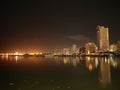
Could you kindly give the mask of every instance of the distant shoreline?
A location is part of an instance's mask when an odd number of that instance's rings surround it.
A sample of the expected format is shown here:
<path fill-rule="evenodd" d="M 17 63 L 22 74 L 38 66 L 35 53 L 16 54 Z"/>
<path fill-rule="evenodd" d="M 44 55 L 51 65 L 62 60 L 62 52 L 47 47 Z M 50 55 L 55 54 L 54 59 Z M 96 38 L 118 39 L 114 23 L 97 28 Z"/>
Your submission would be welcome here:
<path fill-rule="evenodd" d="M 59 55 L 49 54 L 45 54 L 31 55 L 27 54 L 19 55 L 0 55 L 1 56 L 18 56 L 29 57 L 33 56 L 38 57 L 107 57 L 114 56 L 112 57 L 116 56 L 114 57 L 120 57 L 120 54 L 115 54 L 107 53 L 105 54 L 86 54 L 72 55 L 62 55 L 64 54 Z"/>

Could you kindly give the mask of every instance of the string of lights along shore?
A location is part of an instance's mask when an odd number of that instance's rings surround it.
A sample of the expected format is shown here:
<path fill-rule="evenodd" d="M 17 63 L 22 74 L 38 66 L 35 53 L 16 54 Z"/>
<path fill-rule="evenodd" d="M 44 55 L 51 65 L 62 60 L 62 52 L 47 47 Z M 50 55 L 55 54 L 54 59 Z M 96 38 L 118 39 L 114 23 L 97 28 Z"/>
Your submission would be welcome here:
<path fill-rule="evenodd" d="M 13 53 L 0 53 L 0 55 L 54 55 L 52 56 L 57 55 L 69 55 L 67 56 L 72 55 L 100 55 L 100 53 L 110 52 L 119 54 L 120 49 L 119 47 L 119 43 L 115 44 L 109 45 L 109 28 L 107 27 L 102 26 L 98 25 L 96 29 L 97 29 L 97 36 L 96 34 L 97 38 L 97 44 L 94 43 L 96 42 L 89 42 L 85 43 L 85 46 L 83 47 L 77 47 L 77 45 L 75 44 L 72 45 L 72 47 L 63 48 L 62 50 L 56 50 L 56 49 L 52 52 L 44 52 L 46 53 L 40 52 L 35 52 L 25 53 L 27 52 L 21 53 L 17 52 L 17 51 Z"/>

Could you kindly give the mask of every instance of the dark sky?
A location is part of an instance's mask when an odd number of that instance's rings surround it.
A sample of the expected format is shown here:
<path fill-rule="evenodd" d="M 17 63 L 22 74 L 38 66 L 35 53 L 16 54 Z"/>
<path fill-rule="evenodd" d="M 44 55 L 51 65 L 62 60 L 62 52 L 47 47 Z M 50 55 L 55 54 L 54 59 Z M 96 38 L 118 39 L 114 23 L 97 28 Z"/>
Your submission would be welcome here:
<path fill-rule="evenodd" d="M 73 44 L 77 44 L 79 46 L 84 46 L 85 42 L 92 42 L 92 41 L 96 43 L 97 38 L 96 34 L 97 30 L 96 29 L 97 25 L 102 25 L 109 28 L 110 32 L 110 42 L 111 44 L 116 42 L 116 41 L 120 39 L 120 29 L 119 31 L 120 25 L 120 7 L 119 3 L 114 0 L 66 0 L 46 0 L 30 1 L 18 0 L 14 1 L 10 0 L 8 1 L 4 0 L 5 1 L 1 2 L 2 5 L 1 18 L 0 23 L 1 21 L 0 30 L 0 52 L 13 52 L 17 50 L 18 51 L 34 51 L 47 50 L 47 49 L 51 50 L 54 48 L 58 48 L 69 47 Z"/>

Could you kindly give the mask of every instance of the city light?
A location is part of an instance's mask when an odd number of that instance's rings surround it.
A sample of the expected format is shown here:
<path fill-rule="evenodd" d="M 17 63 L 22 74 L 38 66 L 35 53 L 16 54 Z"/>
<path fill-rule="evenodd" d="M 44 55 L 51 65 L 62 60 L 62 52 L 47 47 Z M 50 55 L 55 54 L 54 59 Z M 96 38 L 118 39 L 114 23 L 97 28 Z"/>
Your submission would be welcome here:
<path fill-rule="evenodd" d="M 15 52 L 14 55 L 16 55 L 16 56 L 20 54 L 17 52 Z"/>

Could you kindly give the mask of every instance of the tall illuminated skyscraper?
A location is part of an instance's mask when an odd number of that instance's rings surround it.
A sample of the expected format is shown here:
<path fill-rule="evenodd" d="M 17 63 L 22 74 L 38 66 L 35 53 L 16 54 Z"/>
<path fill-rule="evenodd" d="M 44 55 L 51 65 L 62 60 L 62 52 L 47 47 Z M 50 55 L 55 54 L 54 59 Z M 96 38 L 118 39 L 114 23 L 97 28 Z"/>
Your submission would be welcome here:
<path fill-rule="evenodd" d="M 109 29 L 104 27 L 105 26 L 99 26 L 98 24 L 97 29 L 98 30 L 97 33 L 98 47 L 99 51 L 104 51 L 109 50 Z"/>

